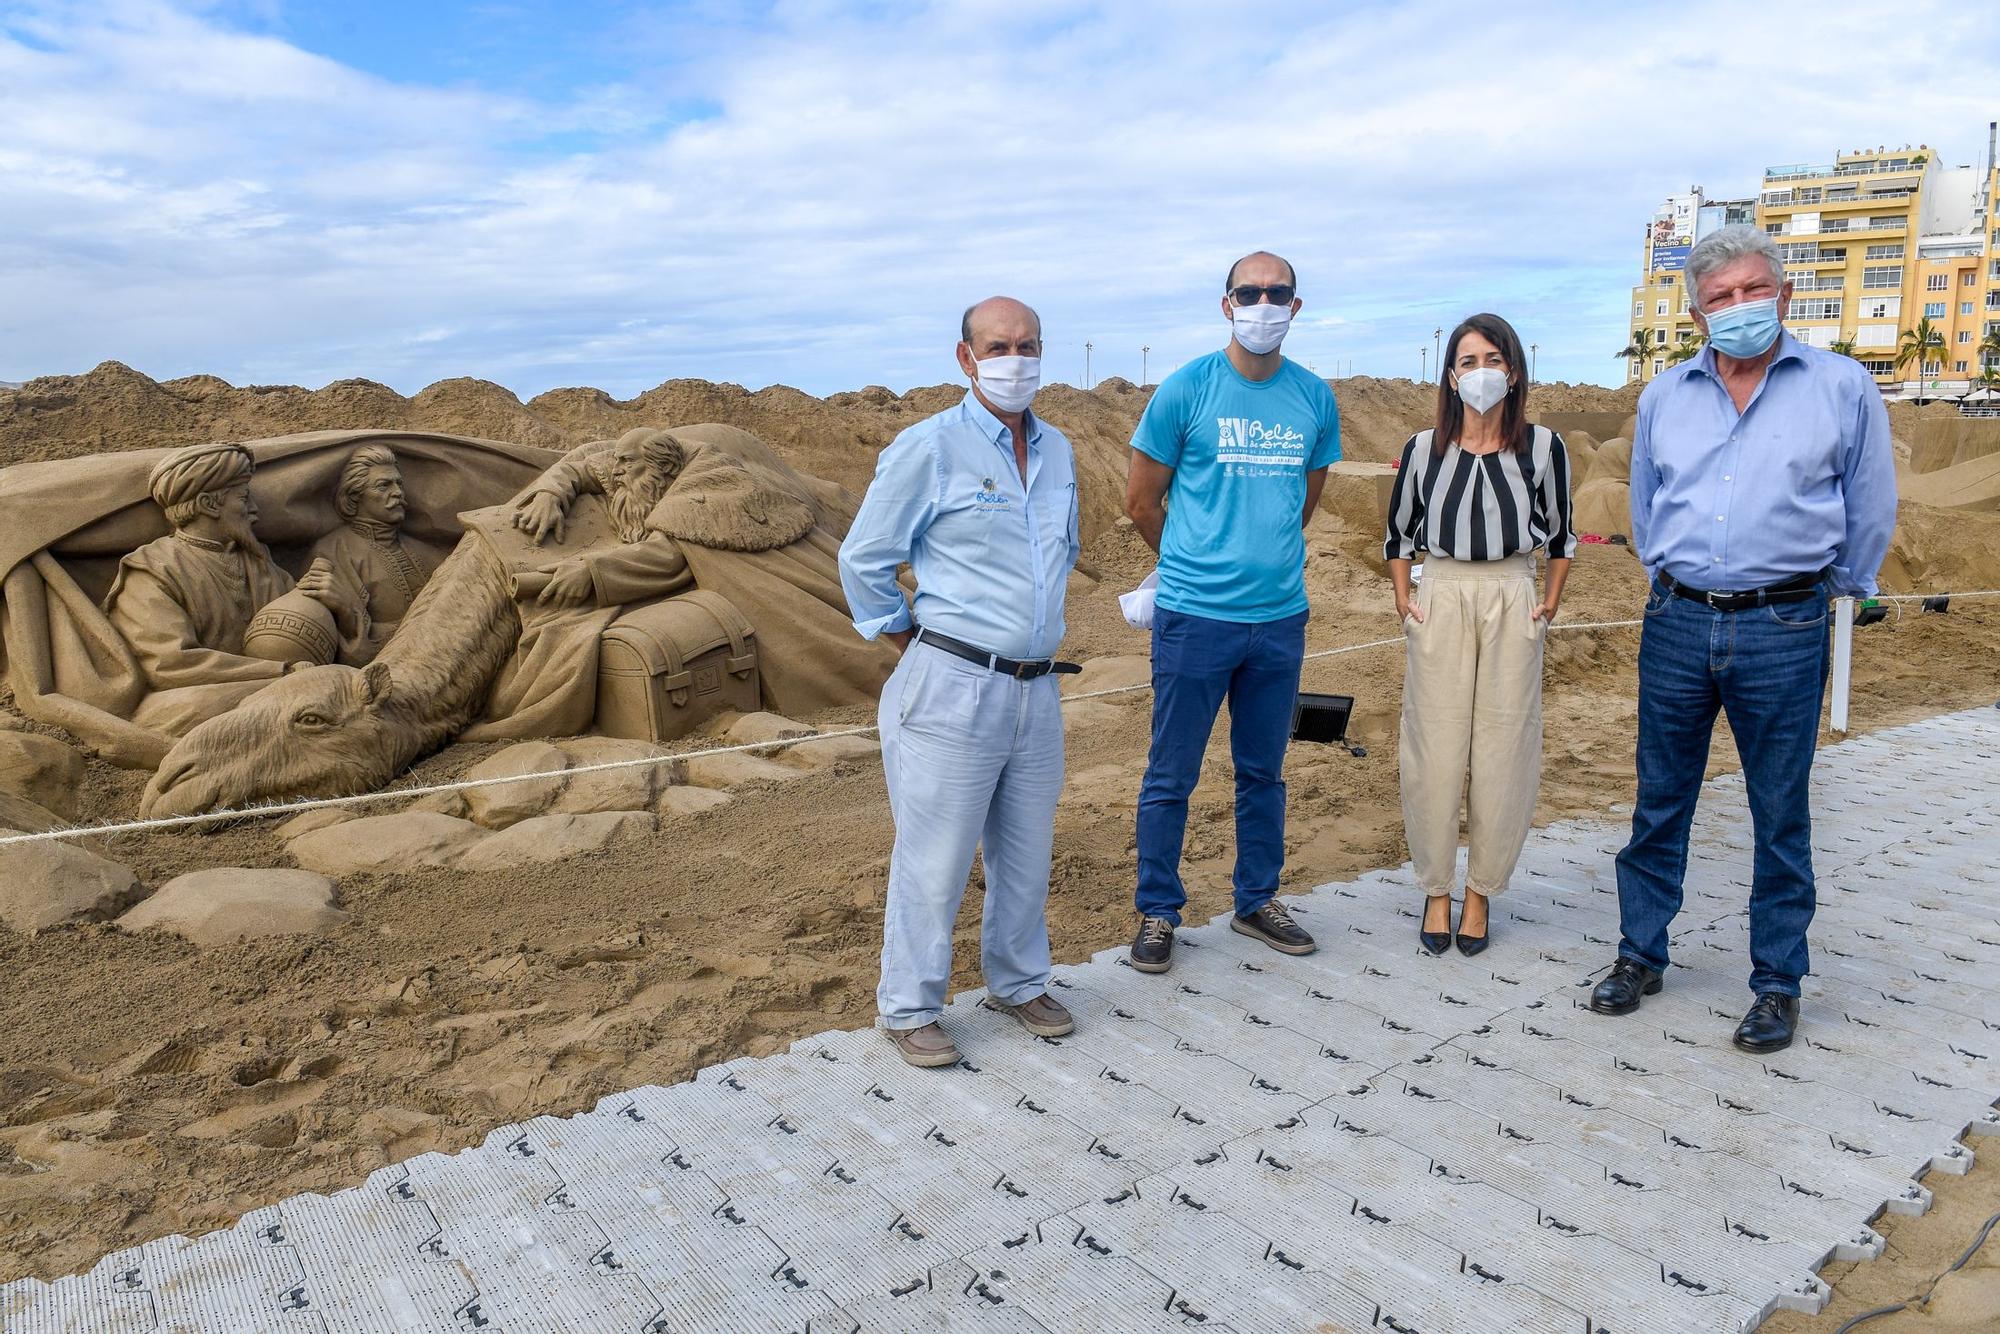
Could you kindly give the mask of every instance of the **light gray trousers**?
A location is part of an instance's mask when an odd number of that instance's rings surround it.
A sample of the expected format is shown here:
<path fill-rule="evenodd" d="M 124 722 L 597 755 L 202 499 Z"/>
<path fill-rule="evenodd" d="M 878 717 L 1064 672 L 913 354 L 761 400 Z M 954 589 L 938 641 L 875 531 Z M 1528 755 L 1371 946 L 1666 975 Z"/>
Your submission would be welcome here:
<path fill-rule="evenodd" d="M 1056 809 L 1064 777 L 1063 728 L 1056 675 L 1019 681 L 920 642 L 908 649 L 884 688 L 877 713 L 895 834 L 886 899 L 878 1009 L 883 1027 L 917 1028 L 939 1019 L 951 970 L 954 927 L 976 849 L 983 855 L 986 886 L 980 944 L 984 978 L 993 999 L 1019 1005 L 1047 992 L 1051 963 L 1046 911 Z"/>

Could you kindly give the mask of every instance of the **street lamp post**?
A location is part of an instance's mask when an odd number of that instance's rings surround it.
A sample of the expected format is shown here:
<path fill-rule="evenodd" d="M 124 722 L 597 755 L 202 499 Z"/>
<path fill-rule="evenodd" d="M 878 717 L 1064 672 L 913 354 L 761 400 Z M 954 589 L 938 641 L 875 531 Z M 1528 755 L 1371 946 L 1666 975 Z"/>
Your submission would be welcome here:
<path fill-rule="evenodd" d="M 1085 345 L 1086 358 L 1085 365 L 1084 388 L 1089 390 L 1091 383 L 1091 373 L 1090 366 L 1091 354 L 1094 344 L 1088 341 Z"/>
<path fill-rule="evenodd" d="M 1428 383 L 1428 360 L 1430 353 L 1430 349 L 1425 349 L 1420 346 L 1420 372 L 1419 383 Z"/>
<path fill-rule="evenodd" d="M 1536 367 L 1538 355 L 1538 344 L 1531 343 L 1530 347 L 1531 353 L 1531 362 L 1530 383 L 1535 383 L 1537 379 L 1535 367 Z"/>
<path fill-rule="evenodd" d="M 1433 355 L 1439 360 L 1440 368 L 1442 372 L 1441 350 L 1440 343 L 1442 330 L 1441 327 L 1434 328 L 1434 342 Z"/>
<path fill-rule="evenodd" d="M 1142 374 L 1141 387 L 1144 387 L 1149 382 L 1148 369 L 1149 346 L 1142 346 Z"/>

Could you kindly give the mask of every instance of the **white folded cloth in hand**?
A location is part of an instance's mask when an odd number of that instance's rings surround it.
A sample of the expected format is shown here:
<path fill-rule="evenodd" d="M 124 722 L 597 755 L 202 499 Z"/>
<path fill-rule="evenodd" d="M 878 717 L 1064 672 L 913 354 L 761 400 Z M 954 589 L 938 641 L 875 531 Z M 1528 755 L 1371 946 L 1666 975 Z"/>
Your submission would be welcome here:
<path fill-rule="evenodd" d="M 1137 589 L 1119 596 L 1119 601 L 1124 618 L 1132 627 L 1148 630 L 1153 625 L 1158 577 L 1157 569 L 1147 575 Z"/>

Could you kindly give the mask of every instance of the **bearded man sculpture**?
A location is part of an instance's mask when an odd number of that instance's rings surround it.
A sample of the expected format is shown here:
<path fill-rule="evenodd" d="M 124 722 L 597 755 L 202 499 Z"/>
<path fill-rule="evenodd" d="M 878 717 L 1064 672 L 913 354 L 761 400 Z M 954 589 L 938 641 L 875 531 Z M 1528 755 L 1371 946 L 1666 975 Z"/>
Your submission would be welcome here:
<path fill-rule="evenodd" d="M 355 450 L 345 461 L 335 493 L 335 506 L 344 524 L 321 537 L 312 548 L 312 557 L 326 560 L 335 572 L 349 574 L 365 598 L 369 631 L 365 642 L 340 661 L 359 666 L 371 661 L 400 624 L 418 593 L 448 554 L 401 532 L 407 510 L 403 479 L 396 455 L 386 446 L 371 443 Z"/>
<path fill-rule="evenodd" d="M 537 606 L 558 611 L 589 604 L 605 608 L 657 597 L 682 589 L 691 582 L 686 559 L 673 539 L 647 525 L 651 512 L 686 465 L 686 454 L 671 433 L 641 429 L 628 432 L 613 444 L 575 450 L 545 472 L 516 505 L 512 523 L 539 545 L 550 538 L 561 545 L 572 509 L 581 494 L 603 496 L 617 543 L 583 551 L 515 579 L 518 593 L 533 593 Z"/>
<path fill-rule="evenodd" d="M 151 470 L 148 490 L 173 527 L 171 532 L 124 556 L 104 603 L 107 616 L 132 649 L 151 689 L 134 720 L 176 736 L 233 706 L 285 672 L 287 664 L 244 653 L 245 635 L 256 612 L 294 589 L 294 581 L 256 537 L 257 506 L 249 488 L 255 464 L 250 452 L 237 444 L 194 445 L 172 452 Z M 316 563 L 295 587 L 333 613 L 343 655 L 354 652 L 366 637 L 365 616 L 334 570 Z"/>

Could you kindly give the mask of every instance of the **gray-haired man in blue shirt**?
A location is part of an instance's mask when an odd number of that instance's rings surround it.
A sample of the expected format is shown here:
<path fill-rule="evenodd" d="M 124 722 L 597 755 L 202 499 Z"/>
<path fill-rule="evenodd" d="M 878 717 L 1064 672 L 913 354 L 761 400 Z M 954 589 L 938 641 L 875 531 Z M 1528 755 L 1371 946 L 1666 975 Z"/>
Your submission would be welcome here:
<path fill-rule="evenodd" d="M 1688 839 L 1717 714 L 1725 711 L 1741 757 L 1756 841 L 1749 907 L 1752 1007 L 1734 1033 L 1737 1046 L 1760 1054 L 1784 1049 L 1794 1038 L 1801 981 L 1810 968 L 1806 934 L 1815 910 L 1808 786 L 1829 659 L 1828 595 L 1870 595 L 1895 525 L 1896 492 L 1886 410 L 1869 374 L 1852 359 L 1801 343 L 1781 328 L 1792 290 L 1774 242 L 1754 227 L 1732 225 L 1696 244 L 1685 267 L 1692 315 L 1709 340 L 1700 356 L 1656 378 L 1641 397 L 1630 471 L 1633 548 L 1653 578 L 1639 654 L 1637 791 L 1631 840 L 1617 858 L 1622 934 L 1618 958 L 1590 1002 L 1599 1013 L 1627 1014 L 1663 985 L 1670 924 L 1680 908 Z"/>
<path fill-rule="evenodd" d="M 1039 380 L 1041 321 L 1026 304 L 995 296 L 965 311 L 956 356 L 973 385 L 962 402 L 902 432 L 879 456 L 875 477 L 839 553 L 842 582 L 858 632 L 868 639 L 884 634 L 906 651 L 880 697 L 879 718 L 885 773 L 896 831 L 887 891 L 878 1007 L 882 1024 L 905 1061 L 921 1066 L 953 1065 L 960 1053 L 939 1022 L 951 966 L 953 928 L 976 848 L 983 850 L 986 887 L 981 942 L 989 1006 L 1011 1014 L 1037 1036 L 1060 1036 L 1074 1028 L 1070 1013 L 1047 993 L 1051 962 L 1046 915 L 1055 810 L 1063 779 L 1064 751 L 1056 672 L 1076 669 L 1051 658 L 1063 635 L 1066 580 L 1079 551 L 1076 475 L 1069 441 L 1029 411 Z M 896 574 L 906 561 L 917 579 L 914 606 L 906 605 Z"/>

